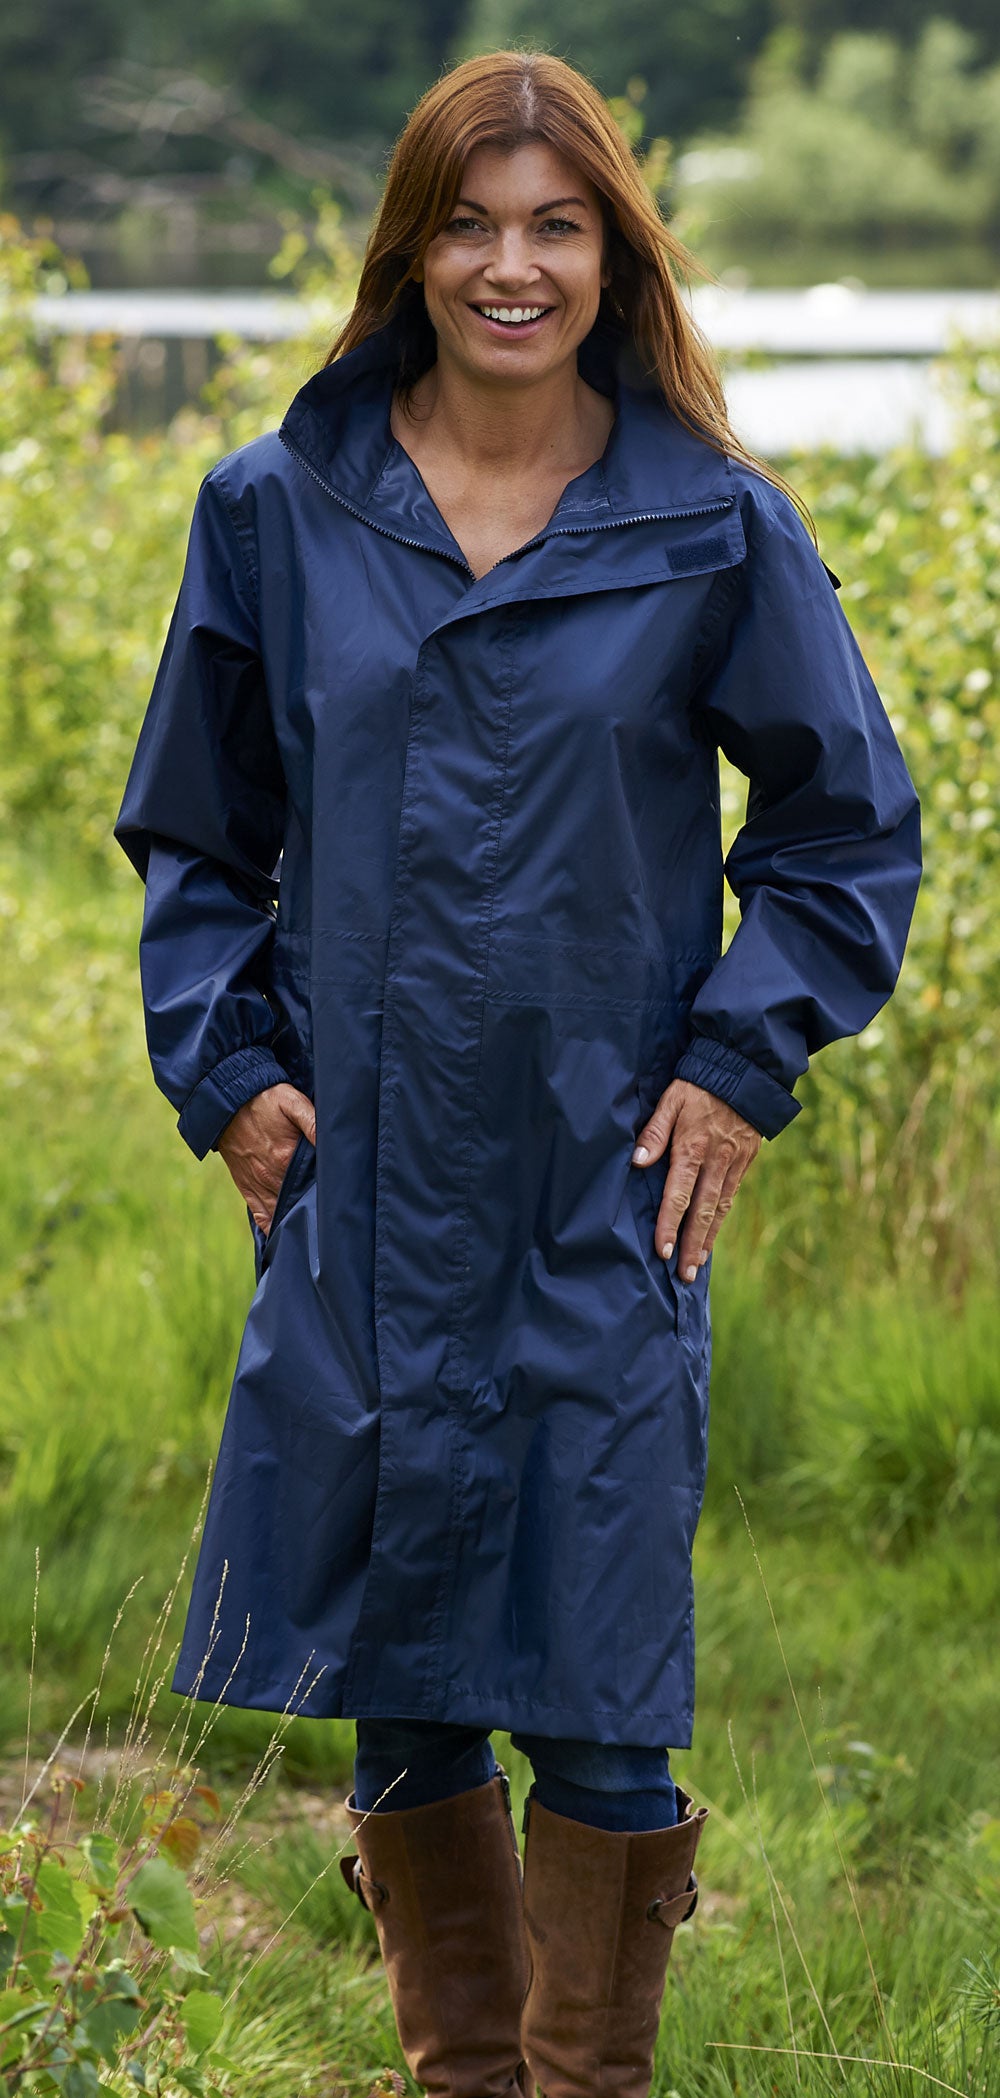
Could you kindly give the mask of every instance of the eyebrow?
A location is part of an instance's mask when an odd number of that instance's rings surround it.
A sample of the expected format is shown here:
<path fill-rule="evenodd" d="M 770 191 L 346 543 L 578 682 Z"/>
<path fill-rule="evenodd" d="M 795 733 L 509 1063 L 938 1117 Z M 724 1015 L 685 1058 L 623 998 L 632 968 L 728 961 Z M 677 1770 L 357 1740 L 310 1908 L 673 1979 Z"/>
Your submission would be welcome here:
<path fill-rule="evenodd" d="M 531 216 L 540 216 L 562 205 L 574 204 L 586 210 L 587 206 L 584 199 L 573 195 L 556 199 L 534 208 Z M 467 198 L 458 198 L 456 208 L 461 207 L 472 210 L 484 217 L 491 215 L 486 207 Z"/>

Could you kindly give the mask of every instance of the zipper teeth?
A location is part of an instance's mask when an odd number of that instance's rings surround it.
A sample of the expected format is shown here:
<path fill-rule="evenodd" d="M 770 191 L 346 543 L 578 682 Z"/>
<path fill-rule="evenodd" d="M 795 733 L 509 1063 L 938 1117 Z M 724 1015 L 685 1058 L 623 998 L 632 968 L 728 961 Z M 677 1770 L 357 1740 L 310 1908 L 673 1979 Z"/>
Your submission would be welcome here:
<path fill-rule="evenodd" d="M 299 449 L 279 430 L 279 436 L 286 449 L 329 496 L 340 504 L 354 516 L 397 543 L 422 551 L 428 551 L 426 543 L 395 531 L 386 525 L 370 517 L 332 486 L 312 465 Z M 443 546 L 437 550 L 454 564 L 461 566 L 474 579 L 474 572 L 464 559 Z"/>
<path fill-rule="evenodd" d="M 475 580 L 483 580 L 511 558 L 545 542 L 545 531 L 539 534 L 505 556 L 479 579 L 466 560 L 443 546 L 429 549 L 427 543 L 399 533 L 372 517 L 352 503 L 327 481 L 289 438 L 279 431 L 279 436 L 286 449 L 325 492 L 353 515 L 396 543 L 422 551 L 434 550 L 465 570 Z M 693 508 L 678 508 L 648 511 L 584 524 L 557 526 L 553 529 L 566 535 L 580 535 L 639 522 L 665 521 L 687 516 L 702 516 L 730 509 L 734 498 L 724 498 Z"/>

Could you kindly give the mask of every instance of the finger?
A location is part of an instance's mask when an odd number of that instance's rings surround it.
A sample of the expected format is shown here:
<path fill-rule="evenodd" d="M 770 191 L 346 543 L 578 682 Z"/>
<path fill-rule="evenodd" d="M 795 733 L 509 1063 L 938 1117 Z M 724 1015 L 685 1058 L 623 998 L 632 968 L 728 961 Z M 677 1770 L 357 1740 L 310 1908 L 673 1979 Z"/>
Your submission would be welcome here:
<path fill-rule="evenodd" d="M 681 1235 L 678 1256 L 678 1272 L 682 1281 L 689 1283 L 695 1281 L 706 1250 L 706 1241 L 716 1216 L 726 1177 L 724 1169 L 714 1159 L 703 1163 L 690 1198 Z"/>
<path fill-rule="evenodd" d="M 239 1190 L 258 1223 L 262 1222 L 262 1211 L 269 1220 L 277 1201 L 286 1174 L 290 1166 L 299 1138 L 287 1136 L 280 1141 L 276 1139 L 256 1151 L 237 1180 Z"/>
<path fill-rule="evenodd" d="M 743 1177 L 748 1162 L 744 1161 L 730 1169 L 721 1191 L 714 1219 L 706 1237 L 704 1249 L 699 1264 L 703 1265 L 713 1247 L 721 1227 L 732 1208 L 736 1193 Z"/>
<path fill-rule="evenodd" d="M 640 1166 L 651 1162 L 661 1157 L 674 1127 L 682 1102 L 682 1096 L 670 1086 L 659 1100 L 651 1116 L 636 1136 L 631 1162 Z"/>
<path fill-rule="evenodd" d="M 678 1271 L 681 1279 L 687 1283 L 694 1281 L 705 1262 L 719 1228 L 732 1203 L 732 1192 L 727 1192 L 731 1173 L 715 1163 L 714 1169 L 706 1165 L 696 1184 L 681 1237 L 678 1258 Z"/>
<path fill-rule="evenodd" d="M 664 1260 L 671 1258 L 681 1222 L 687 1211 L 699 1175 L 701 1160 L 675 1144 L 671 1152 L 670 1164 L 661 1201 L 655 1237 L 658 1252 Z"/>

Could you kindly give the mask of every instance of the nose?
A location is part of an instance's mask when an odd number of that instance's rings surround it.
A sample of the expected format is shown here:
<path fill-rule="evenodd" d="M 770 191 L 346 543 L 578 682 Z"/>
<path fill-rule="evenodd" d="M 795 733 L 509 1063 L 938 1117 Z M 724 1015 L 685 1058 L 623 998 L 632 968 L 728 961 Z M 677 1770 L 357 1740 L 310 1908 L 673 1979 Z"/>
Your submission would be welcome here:
<path fill-rule="evenodd" d="M 531 258 L 529 238 L 521 228 L 509 227 L 498 232 L 490 258 L 483 266 L 483 276 L 492 287 L 509 292 L 537 284 L 541 274 L 538 266 Z"/>

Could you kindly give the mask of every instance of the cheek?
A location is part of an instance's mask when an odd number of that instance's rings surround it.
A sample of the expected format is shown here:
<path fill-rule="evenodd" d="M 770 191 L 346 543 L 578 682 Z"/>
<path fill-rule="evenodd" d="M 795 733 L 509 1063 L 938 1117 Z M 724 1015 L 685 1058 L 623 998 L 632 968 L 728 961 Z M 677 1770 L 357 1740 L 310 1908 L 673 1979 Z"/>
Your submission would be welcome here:
<path fill-rule="evenodd" d="M 428 252 L 424 260 L 423 285 L 425 300 L 429 310 L 433 307 L 443 308 L 453 301 L 467 268 L 463 270 L 460 262 L 450 261 L 447 255 Z"/>
<path fill-rule="evenodd" d="M 600 258 L 596 257 L 593 262 L 585 264 L 564 277 L 564 288 L 567 298 L 567 304 L 577 311 L 589 311 L 597 308 L 602 290 Z"/>

